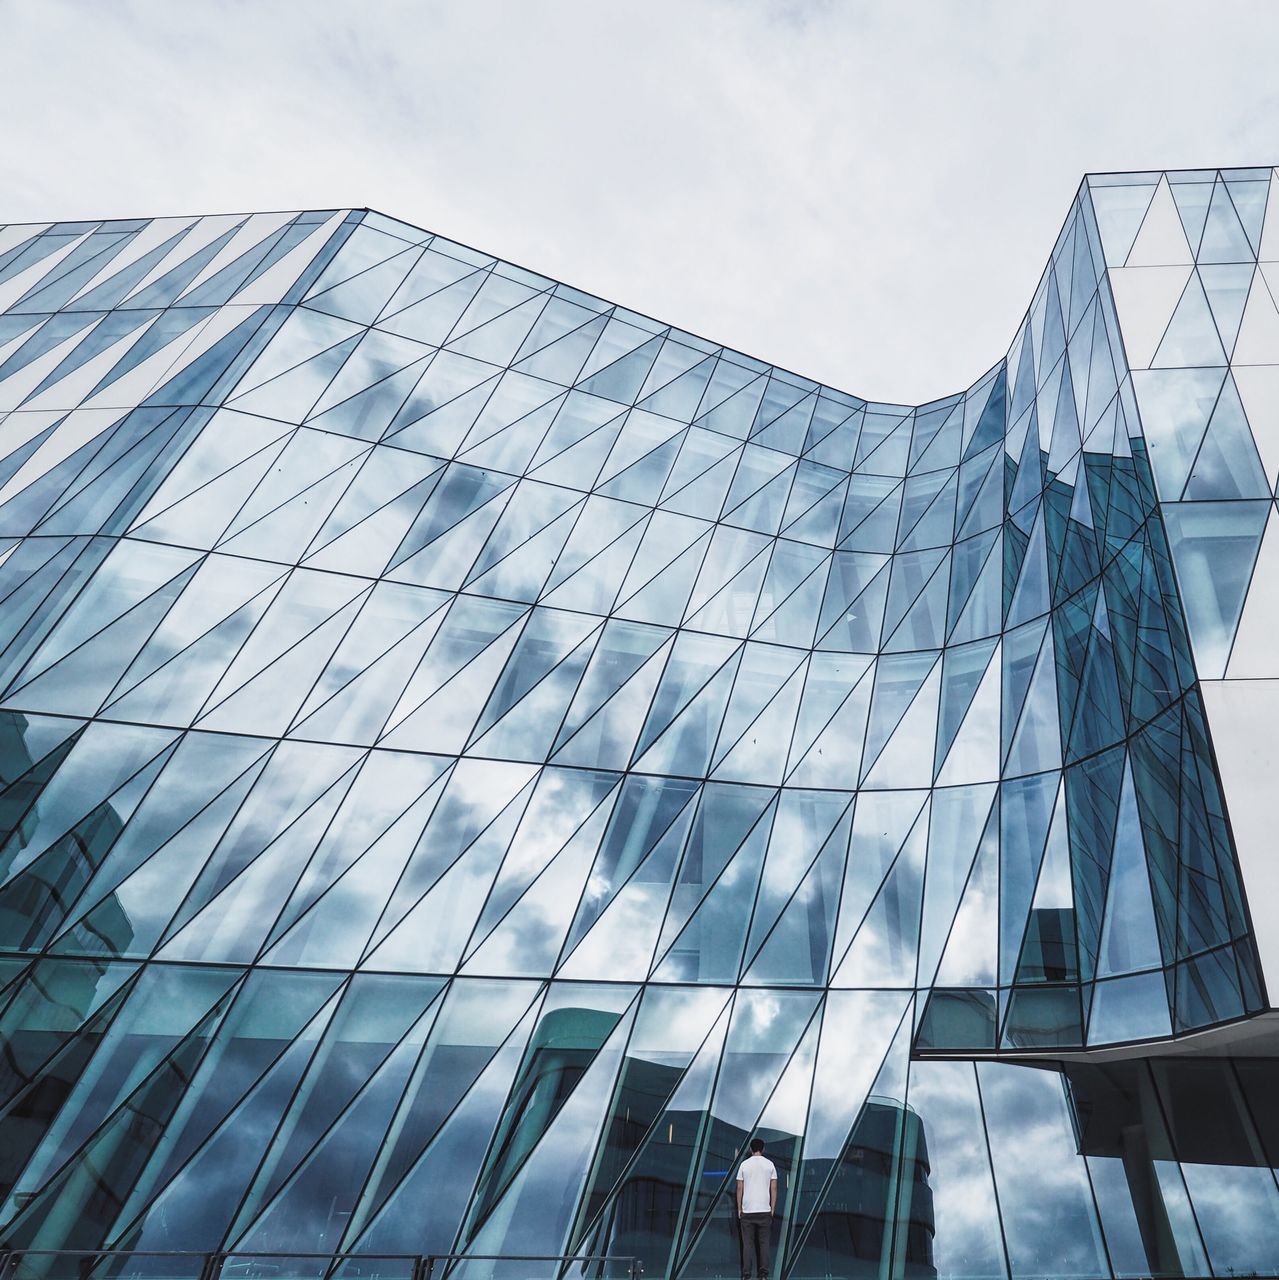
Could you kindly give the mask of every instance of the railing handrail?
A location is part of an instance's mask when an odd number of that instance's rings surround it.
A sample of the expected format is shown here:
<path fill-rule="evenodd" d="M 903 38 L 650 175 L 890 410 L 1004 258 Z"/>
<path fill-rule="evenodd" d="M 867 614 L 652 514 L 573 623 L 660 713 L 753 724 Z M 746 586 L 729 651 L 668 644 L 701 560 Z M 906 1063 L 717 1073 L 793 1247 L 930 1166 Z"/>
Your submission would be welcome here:
<path fill-rule="evenodd" d="M 336 1251 L 331 1253 L 319 1252 L 244 1250 L 157 1250 L 112 1248 L 84 1249 L 47 1249 L 22 1247 L 0 1250 L 0 1256 L 40 1256 L 95 1257 L 123 1256 L 146 1257 L 272 1257 L 316 1260 L 351 1257 L 362 1257 L 373 1259 L 412 1261 L 420 1257 L 434 1256 L 408 1253 Z"/>
<path fill-rule="evenodd" d="M 0 1248 L 0 1256 L 109 1256 L 176 1257 L 237 1256 L 305 1259 L 358 1258 L 407 1260 L 432 1258 L 438 1261 L 456 1260 L 551 1261 L 636 1261 L 635 1255 L 583 1254 L 551 1255 L 543 1254 L 504 1254 L 440 1253 L 419 1254 L 404 1252 L 266 1250 L 252 1249 L 180 1250 L 161 1250 L 108 1247 L 79 1249 L 10 1248 Z"/>
<path fill-rule="evenodd" d="M 426 1255 L 417 1255 L 426 1258 L 432 1258 L 438 1261 L 461 1260 L 486 1261 L 547 1261 L 570 1262 L 597 1262 L 608 1261 L 631 1262 L 640 1260 L 635 1255 L 584 1255 L 580 1254 L 556 1255 L 497 1254 L 485 1255 L 466 1253 L 459 1254 L 437 1253 Z M 348 1256 L 367 1256 L 372 1257 L 392 1255 L 361 1254 L 352 1254 Z M 300 1256 L 295 1254 L 280 1256 Z M 231 1254 L 239 1251 L 226 1251 Z M 262 1256 L 252 1254 L 248 1256 Z"/>
<path fill-rule="evenodd" d="M 217 1280 L 225 1264 L 236 1259 L 277 1259 L 321 1262 L 336 1265 L 352 1259 L 358 1260 L 408 1263 L 413 1280 L 432 1276 L 437 1263 L 472 1262 L 546 1262 L 571 1265 L 590 1265 L 608 1263 L 626 1264 L 632 1280 L 637 1280 L 643 1273 L 642 1259 L 633 1255 L 587 1254 L 557 1255 L 535 1254 L 491 1254 L 487 1255 L 448 1253 L 420 1254 L 388 1252 L 384 1253 L 348 1251 L 319 1252 L 239 1249 L 204 1250 L 157 1250 L 118 1248 L 76 1249 L 0 1248 L 0 1280 L 8 1280 L 15 1263 L 25 1258 L 50 1258 L 107 1259 L 118 1257 L 200 1260 L 199 1274 L 202 1280 Z"/>

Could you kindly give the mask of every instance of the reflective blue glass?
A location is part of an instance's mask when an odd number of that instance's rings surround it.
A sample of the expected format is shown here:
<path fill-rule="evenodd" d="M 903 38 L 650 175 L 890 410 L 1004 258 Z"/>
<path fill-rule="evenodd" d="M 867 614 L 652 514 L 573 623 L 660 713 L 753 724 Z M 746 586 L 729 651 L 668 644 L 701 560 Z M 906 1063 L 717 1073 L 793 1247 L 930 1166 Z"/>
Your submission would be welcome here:
<path fill-rule="evenodd" d="M 0 227 L 0 1244 L 20 1270 L 56 1275 L 55 1249 L 172 1250 L 218 1251 L 222 1274 L 411 1274 L 403 1255 L 459 1253 L 461 1273 L 528 1280 L 518 1254 L 637 1257 L 654 1278 L 738 1275 L 735 1167 L 758 1136 L 779 1172 L 773 1274 L 938 1279 L 1279 1274 L 1279 1122 L 1268 1085 L 1279 1065 L 1268 992 L 1279 987 L 1271 802 L 1279 705 L 1279 190 L 1269 169 L 1093 176 L 1080 189 L 1008 351 L 966 391 L 917 407 L 869 403 L 368 210 Z"/>

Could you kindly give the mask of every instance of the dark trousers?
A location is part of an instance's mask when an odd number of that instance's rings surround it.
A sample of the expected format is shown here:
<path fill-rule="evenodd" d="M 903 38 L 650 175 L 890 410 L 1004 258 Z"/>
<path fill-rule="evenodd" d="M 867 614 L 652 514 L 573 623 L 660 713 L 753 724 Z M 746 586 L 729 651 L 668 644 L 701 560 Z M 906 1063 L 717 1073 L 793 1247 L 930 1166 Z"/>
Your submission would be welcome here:
<path fill-rule="evenodd" d="M 763 1280 L 767 1279 L 769 1272 L 772 1214 L 767 1212 L 741 1214 L 739 1219 L 741 1239 L 742 1273 L 744 1280 L 751 1280 L 753 1271 Z"/>

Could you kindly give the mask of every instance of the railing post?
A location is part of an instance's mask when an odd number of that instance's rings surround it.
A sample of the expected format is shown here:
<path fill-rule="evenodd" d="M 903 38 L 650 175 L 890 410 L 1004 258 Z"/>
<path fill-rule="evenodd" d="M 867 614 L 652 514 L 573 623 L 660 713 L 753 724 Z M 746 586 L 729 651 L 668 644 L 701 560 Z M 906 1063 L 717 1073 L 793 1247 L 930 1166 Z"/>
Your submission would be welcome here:
<path fill-rule="evenodd" d="M 215 1251 L 204 1254 L 199 1280 L 219 1280 L 220 1275 L 225 1257 L 223 1253 Z"/>

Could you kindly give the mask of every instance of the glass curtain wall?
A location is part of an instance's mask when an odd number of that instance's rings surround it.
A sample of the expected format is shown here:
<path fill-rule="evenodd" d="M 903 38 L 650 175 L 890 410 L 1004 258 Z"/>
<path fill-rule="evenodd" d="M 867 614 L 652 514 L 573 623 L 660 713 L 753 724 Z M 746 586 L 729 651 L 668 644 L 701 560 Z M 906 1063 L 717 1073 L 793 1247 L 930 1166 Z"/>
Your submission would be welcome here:
<path fill-rule="evenodd" d="M 56 225 L 0 229 L 0 1247 L 304 1252 L 637 1255 L 652 1278 L 738 1275 L 732 1179 L 751 1136 L 762 1136 L 782 1176 L 773 1254 L 784 1277 L 1104 1277 L 1279 1273 L 1279 1122 L 1269 1058 L 1149 1056 L 1141 1048 L 1259 1015 L 1268 1005 L 1201 683 L 1222 673 L 1274 496 L 1262 421 L 1234 392 L 1230 358 L 1279 366 L 1279 311 L 1256 293 L 1279 234 L 1269 169 L 1092 179 L 1081 188 L 1008 354 L 964 393 L 916 407 L 868 403 L 367 210 Z M 515 1264 L 461 1263 L 465 1273 L 524 1276 Z"/>

